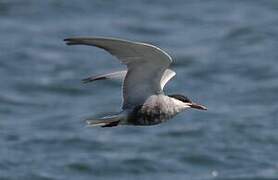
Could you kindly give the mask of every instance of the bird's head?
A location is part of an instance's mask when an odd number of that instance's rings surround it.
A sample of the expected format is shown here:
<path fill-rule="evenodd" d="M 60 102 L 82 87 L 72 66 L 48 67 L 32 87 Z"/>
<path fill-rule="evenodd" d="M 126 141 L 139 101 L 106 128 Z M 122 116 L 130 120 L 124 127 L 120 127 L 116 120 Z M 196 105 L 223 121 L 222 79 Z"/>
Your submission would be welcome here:
<path fill-rule="evenodd" d="M 192 108 L 202 110 L 206 110 L 208 109 L 204 106 L 193 102 L 187 97 L 183 95 L 177 94 L 172 94 L 174 95 L 169 95 L 169 97 L 171 97 L 183 102 L 184 103 L 189 107 Z"/>

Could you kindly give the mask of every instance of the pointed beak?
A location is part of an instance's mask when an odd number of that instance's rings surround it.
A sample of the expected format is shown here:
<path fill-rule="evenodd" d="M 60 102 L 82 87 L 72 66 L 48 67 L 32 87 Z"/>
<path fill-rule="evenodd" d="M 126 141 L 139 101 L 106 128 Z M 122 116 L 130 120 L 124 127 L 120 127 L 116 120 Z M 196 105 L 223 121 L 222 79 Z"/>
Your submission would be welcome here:
<path fill-rule="evenodd" d="M 189 106 L 192 108 L 202 110 L 207 110 L 207 108 L 205 106 L 194 103 L 190 103 Z"/>

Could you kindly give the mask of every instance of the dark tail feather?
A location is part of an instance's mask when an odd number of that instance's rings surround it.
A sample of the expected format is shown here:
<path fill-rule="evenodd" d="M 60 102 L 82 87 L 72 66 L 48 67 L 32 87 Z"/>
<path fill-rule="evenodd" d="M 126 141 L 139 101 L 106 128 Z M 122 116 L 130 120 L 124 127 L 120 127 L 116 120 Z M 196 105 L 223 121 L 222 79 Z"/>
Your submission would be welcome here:
<path fill-rule="evenodd" d="M 116 126 L 120 124 L 125 124 L 126 119 L 128 115 L 127 114 L 127 113 L 123 111 L 119 113 L 114 115 L 106 116 L 102 118 L 96 119 L 88 119 L 87 122 L 88 126 L 91 127 L 97 126 L 106 127 L 112 127 Z"/>
<path fill-rule="evenodd" d="M 121 119 L 121 116 L 117 115 L 112 115 L 114 116 L 107 116 L 103 118 L 99 119 L 94 119 L 88 120 L 86 121 L 89 127 L 99 126 L 104 127 L 111 127 L 116 126 L 120 123 Z"/>
<path fill-rule="evenodd" d="M 118 121 L 114 121 L 104 124 L 106 125 L 100 126 L 103 127 L 113 127 L 118 125 L 120 121 L 119 119 Z"/>
<path fill-rule="evenodd" d="M 121 120 L 87 120 L 87 123 L 89 127 L 101 126 L 102 127 L 113 127 L 118 125 L 120 121 Z"/>

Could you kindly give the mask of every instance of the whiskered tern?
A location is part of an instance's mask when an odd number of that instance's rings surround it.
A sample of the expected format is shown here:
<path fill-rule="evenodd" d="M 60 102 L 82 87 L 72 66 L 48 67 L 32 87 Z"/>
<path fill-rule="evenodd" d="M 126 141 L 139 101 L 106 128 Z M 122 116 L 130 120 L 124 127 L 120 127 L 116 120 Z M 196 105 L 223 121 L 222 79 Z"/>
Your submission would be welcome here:
<path fill-rule="evenodd" d="M 120 113 L 98 119 L 86 120 L 89 126 L 111 127 L 121 125 L 139 125 L 143 126 L 154 125 L 164 122 L 168 120 L 186 109 L 191 108 L 202 110 L 208 110 L 205 106 L 192 102 L 188 97 L 179 94 L 167 95 L 162 91 L 165 85 L 176 73 L 172 70 L 168 68 L 172 62 L 172 58 L 164 51 L 154 45 L 143 43 L 113 38 L 99 37 L 75 37 L 65 39 L 66 45 L 85 45 L 94 46 L 105 50 L 119 59 L 121 63 L 127 66 L 127 70 L 125 70 L 97 76 L 92 76 L 83 80 L 84 83 L 93 82 L 91 81 L 114 78 L 124 78 L 122 90 L 123 90 L 123 97 L 122 110 Z"/>

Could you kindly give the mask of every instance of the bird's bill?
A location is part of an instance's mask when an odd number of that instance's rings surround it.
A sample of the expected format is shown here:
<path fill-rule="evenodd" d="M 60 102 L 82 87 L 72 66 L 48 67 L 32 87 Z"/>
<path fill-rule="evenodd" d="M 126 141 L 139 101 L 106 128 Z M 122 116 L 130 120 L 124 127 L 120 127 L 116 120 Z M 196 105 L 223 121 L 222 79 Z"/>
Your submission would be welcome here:
<path fill-rule="evenodd" d="M 192 108 L 202 110 L 207 110 L 207 108 L 205 106 L 194 103 L 190 103 L 189 106 Z"/>

